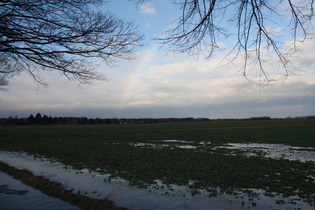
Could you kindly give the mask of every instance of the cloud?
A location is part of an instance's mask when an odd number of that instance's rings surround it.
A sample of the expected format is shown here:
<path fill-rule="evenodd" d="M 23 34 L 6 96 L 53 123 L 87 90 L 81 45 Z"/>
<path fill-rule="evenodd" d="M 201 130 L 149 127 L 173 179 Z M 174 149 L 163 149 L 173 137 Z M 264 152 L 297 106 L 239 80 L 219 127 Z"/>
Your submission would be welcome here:
<path fill-rule="evenodd" d="M 268 33 L 274 34 L 278 34 L 282 32 L 283 31 L 282 28 L 279 27 L 275 28 L 267 27 L 265 28 Z"/>
<path fill-rule="evenodd" d="M 146 2 L 146 3 L 141 4 L 139 7 L 140 12 L 144 14 L 151 15 L 156 15 L 157 13 L 157 12 L 151 3 Z"/>
<path fill-rule="evenodd" d="M 240 74 L 236 73 L 243 63 L 241 59 L 235 60 L 234 65 L 229 68 L 217 68 L 221 58 L 207 62 L 195 60 L 181 55 L 172 56 L 163 54 L 152 50 L 148 59 L 143 59 L 148 51 L 138 53 L 140 59 L 133 61 L 124 61 L 118 64 L 114 69 L 104 68 L 108 77 L 113 78 L 107 82 L 98 82 L 94 85 L 85 85 L 78 88 L 77 83 L 69 82 L 64 78 L 51 74 L 43 74 L 50 86 L 46 88 L 35 85 L 31 78 L 24 73 L 13 78 L 9 87 L 9 92 L 0 92 L 0 116 L 27 116 L 38 113 L 55 116 L 76 116 L 99 117 L 103 118 L 110 117 L 199 117 L 222 118 L 238 118 L 256 116 L 264 116 L 279 117 L 311 115 L 315 115 L 315 84 L 314 75 L 307 72 L 313 71 L 313 65 L 306 65 L 302 66 L 305 71 L 300 76 L 292 75 L 286 78 L 280 75 L 277 76 L 277 71 L 270 66 L 268 70 L 274 77 L 275 81 L 264 87 L 258 86 L 254 75 L 249 77 L 250 82 Z M 296 54 L 297 60 L 305 64 L 315 53 L 309 46 L 313 46 L 314 41 L 308 41 L 302 49 L 305 53 Z M 133 85 L 126 91 L 127 84 Z M 137 71 L 136 67 L 141 67 L 141 71 Z M 131 84 L 129 79 L 134 78 Z"/>
<path fill-rule="evenodd" d="M 39 112 L 46 115 L 61 116 L 113 117 L 199 117 L 222 118 L 238 118 L 256 116 L 263 116 L 280 117 L 310 115 L 315 113 L 315 83 L 312 78 L 292 77 L 283 83 L 275 83 L 261 89 L 255 83 L 251 83 L 241 77 L 209 78 L 207 74 L 201 71 L 195 74 L 195 78 L 204 76 L 203 80 L 190 78 L 190 74 L 184 75 L 187 70 L 167 72 L 177 64 L 170 64 L 163 67 L 164 72 L 157 73 L 157 68 L 143 75 L 140 75 L 132 93 L 124 103 L 120 104 L 120 97 L 123 92 L 123 85 L 126 81 L 124 77 L 114 78 L 111 82 L 99 83 L 93 86 L 85 86 L 80 89 L 73 83 L 62 82 L 58 79 L 48 88 L 42 88 L 38 90 L 32 85 L 18 84 L 19 88 L 10 89 L 6 97 L 2 97 L 0 114 L 27 116 Z M 24 78 L 20 77 L 21 83 Z"/>
<path fill-rule="evenodd" d="M 312 105 L 310 98 L 315 98 L 315 94 L 311 91 L 315 88 L 315 83 L 312 78 L 300 76 L 291 76 L 287 79 L 283 80 L 282 76 L 278 76 L 278 80 L 265 87 L 261 87 L 254 82 L 250 82 L 240 75 L 234 74 L 234 69 L 216 69 L 216 61 L 205 63 L 187 59 L 180 61 L 159 65 L 152 64 L 144 74 L 138 75 L 137 81 L 134 85 L 132 95 L 129 96 L 124 105 L 126 108 L 139 107 L 187 107 L 191 107 L 190 113 L 199 112 L 197 107 L 216 107 L 216 109 L 222 109 L 219 107 L 226 107 L 232 110 L 235 103 L 234 109 L 245 109 L 250 108 L 249 112 L 255 112 L 255 110 L 270 106 L 274 107 L 285 106 L 294 106 L 298 101 L 298 105 L 307 104 Z M 248 78 L 254 81 L 256 78 Z"/>
<path fill-rule="evenodd" d="M 146 28 L 151 28 L 152 26 L 152 24 L 148 23 L 146 24 L 145 25 Z"/>

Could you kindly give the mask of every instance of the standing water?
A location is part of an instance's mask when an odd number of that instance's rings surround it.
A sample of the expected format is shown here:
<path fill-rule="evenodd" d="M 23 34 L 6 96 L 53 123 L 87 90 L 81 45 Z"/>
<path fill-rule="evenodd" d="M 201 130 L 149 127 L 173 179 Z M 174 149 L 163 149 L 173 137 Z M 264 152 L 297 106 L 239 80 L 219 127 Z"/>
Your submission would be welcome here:
<path fill-rule="evenodd" d="M 224 194 L 214 197 L 209 197 L 207 193 L 202 193 L 195 195 L 191 195 L 186 186 L 181 186 L 171 185 L 170 187 L 158 188 L 141 189 L 129 186 L 128 181 L 120 179 L 113 179 L 108 182 L 109 174 L 105 175 L 85 169 L 80 171 L 72 169 L 56 162 L 52 162 L 17 153 L 0 151 L 0 160 L 10 165 L 19 169 L 26 169 L 30 171 L 35 175 L 41 175 L 62 184 L 68 189 L 74 189 L 73 193 L 79 192 L 90 197 L 102 199 L 106 197 L 112 200 L 116 205 L 132 209 L 249 209 L 270 209 L 274 208 L 278 209 L 280 206 L 275 202 L 280 199 L 284 201 L 280 208 L 289 209 L 299 208 L 304 209 L 313 209 L 310 205 L 299 200 L 295 200 L 294 206 L 290 201 L 297 198 L 284 198 L 280 196 L 270 197 L 264 196 L 263 191 L 258 189 L 252 189 L 260 196 L 251 198 L 245 196 L 237 196 Z M 49 202 L 47 196 L 43 195 L 34 196 L 30 193 L 31 198 L 26 199 L 25 195 L 17 195 L 9 199 L 8 195 L 0 194 L 0 199 L 4 199 L 5 196 L 7 200 L 0 200 L 1 204 L 0 209 L 19 209 L 20 207 L 24 209 L 35 209 L 33 208 L 28 208 L 29 202 L 36 208 L 38 206 L 42 209 L 51 209 L 49 206 L 46 208 L 41 205 L 46 202 L 49 205 L 56 205 L 57 209 L 70 209 L 74 206 L 59 206 L 59 200 Z M 0 185 L 6 184 L 14 189 L 21 190 L 30 190 L 19 182 L 15 180 L 17 185 L 13 184 L 2 177 L 8 177 L 5 175 L 1 176 L 1 181 L 5 179 L 5 183 L 0 183 Z M 23 202 L 22 200 L 28 200 L 28 203 Z M 163 184 L 156 180 L 161 185 Z M 52 206 L 53 210 L 56 207 Z"/>
<path fill-rule="evenodd" d="M 0 171 L 0 209 L 33 209 L 31 210 L 40 209 L 46 209 L 75 210 L 79 208 L 57 198 L 49 196 L 44 194 L 40 191 L 24 184 L 19 180 L 13 178 L 7 174 Z"/>

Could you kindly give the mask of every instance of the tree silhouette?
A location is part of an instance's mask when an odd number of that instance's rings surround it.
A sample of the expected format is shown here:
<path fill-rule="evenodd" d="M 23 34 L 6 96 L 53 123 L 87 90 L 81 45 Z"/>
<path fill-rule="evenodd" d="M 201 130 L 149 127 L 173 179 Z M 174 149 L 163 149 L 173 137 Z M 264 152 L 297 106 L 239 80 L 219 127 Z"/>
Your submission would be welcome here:
<path fill-rule="evenodd" d="M 34 124 L 35 123 L 35 119 L 32 113 L 28 118 L 29 125 L 30 124 Z"/>
<path fill-rule="evenodd" d="M 117 59 L 132 59 L 134 48 L 138 46 L 142 36 L 137 32 L 136 28 L 132 23 L 126 22 L 116 17 L 114 14 L 97 11 L 95 8 L 105 1 L 101 0 L 38 0 L 6 0 L 0 2 L 0 88 L 4 88 L 8 83 L 9 78 L 21 72 L 26 72 L 32 76 L 34 80 L 46 86 L 46 84 L 39 74 L 43 71 L 55 71 L 59 72 L 70 80 L 74 79 L 82 83 L 88 83 L 94 80 L 105 79 L 102 75 L 96 72 L 93 58 L 101 58 L 105 63 L 110 65 Z"/>
<path fill-rule="evenodd" d="M 42 117 L 40 113 L 37 113 L 35 117 L 35 120 L 36 124 L 41 124 L 42 122 Z"/>
<path fill-rule="evenodd" d="M 272 79 L 269 75 L 266 67 L 270 64 L 283 70 L 283 74 L 286 76 L 298 69 L 293 64 L 290 56 L 299 50 L 298 44 L 313 36 L 313 31 L 312 22 L 314 18 L 314 0 L 283 0 L 279 1 L 257 0 L 179 0 L 175 2 L 182 10 L 181 16 L 175 21 L 175 27 L 167 31 L 162 37 L 158 39 L 163 45 L 169 47 L 169 50 L 187 53 L 198 56 L 202 54 L 208 59 L 213 57 L 216 50 L 221 49 L 220 42 L 227 40 L 234 43 L 234 47 L 232 47 L 225 58 L 229 61 L 234 61 L 237 57 L 242 56 L 243 60 L 243 65 L 242 72 L 245 78 L 250 70 L 258 71 L 261 79 L 260 84 L 268 84 Z M 271 62 L 272 58 L 277 62 L 278 66 Z M 144 0 L 138 1 L 143 4 Z"/>
<path fill-rule="evenodd" d="M 106 0 L 39 0 L 5 0 L 0 2 L 0 89 L 3 90 L 11 77 L 22 72 L 27 72 L 39 83 L 46 85 L 39 73 L 43 71 L 57 71 L 71 80 L 75 79 L 82 83 L 86 83 L 105 78 L 95 70 L 94 58 L 101 58 L 106 64 L 110 65 L 117 59 L 131 59 L 135 48 L 139 46 L 142 38 L 132 23 L 121 20 L 109 12 L 101 12 L 95 9 Z M 193 55 L 205 55 L 206 60 L 212 58 L 217 49 L 221 49 L 220 43 L 225 39 L 234 44 L 226 56 L 227 60 L 232 62 L 241 55 L 243 62 L 242 73 L 246 77 L 251 70 L 258 71 L 261 79 L 260 84 L 266 84 L 273 80 L 267 72 L 267 66 L 272 65 L 283 70 L 283 75 L 288 75 L 297 69 L 291 61 L 290 56 L 299 50 L 298 43 L 313 37 L 314 0 L 282 0 L 278 1 L 258 0 L 179 0 L 174 1 L 182 11 L 180 17 L 174 21 L 174 27 L 158 39 L 168 50 L 187 53 Z M 150 0 L 134 0 L 138 5 Z M 277 61 L 278 65 L 273 65 L 272 60 Z"/>

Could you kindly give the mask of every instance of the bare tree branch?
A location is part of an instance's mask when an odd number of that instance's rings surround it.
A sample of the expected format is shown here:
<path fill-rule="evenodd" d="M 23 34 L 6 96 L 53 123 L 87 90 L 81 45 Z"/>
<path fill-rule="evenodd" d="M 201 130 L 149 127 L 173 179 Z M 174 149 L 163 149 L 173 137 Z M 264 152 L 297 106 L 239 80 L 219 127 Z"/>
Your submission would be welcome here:
<path fill-rule="evenodd" d="M 261 78 L 260 85 L 267 84 L 273 79 L 269 76 L 266 66 L 270 65 L 272 57 L 277 60 L 278 68 L 282 70 L 286 76 L 297 70 L 288 57 L 298 51 L 297 42 L 302 42 L 312 36 L 312 22 L 314 18 L 314 0 L 281 0 L 277 1 L 259 0 L 228 0 L 224 1 L 212 0 L 177 0 L 176 3 L 181 6 L 182 14 L 175 22 L 175 26 L 158 39 L 163 46 L 167 46 L 169 50 L 194 55 L 204 54 L 206 59 L 210 59 L 215 55 L 213 51 L 221 49 L 218 40 L 222 41 L 226 39 L 230 42 L 234 41 L 234 45 L 225 58 L 232 62 L 239 56 L 243 56 L 243 66 L 242 71 L 245 78 L 250 71 L 258 71 Z M 293 41 L 291 46 L 285 46 L 289 41 Z M 232 35 L 236 33 L 236 39 Z M 276 32 L 274 29 L 280 29 Z"/>
<path fill-rule="evenodd" d="M 94 80 L 104 78 L 95 69 L 94 58 L 101 58 L 106 64 L 110 65 L 118 59 L 132 59 L 134 49 L 140 45 L 139 43 L 142 38 L 133 24 L 119 19 L 113 14 L 91 10 L 106 1 L 100 0 L 5 0 L 0 2 L 0 78 L 4 81 L 21 72 L 27 72 L 38 82 L 45 85 L 44 81 L 40 76 L 41 71 L 58 71 L 69 79 L 75 79 L 82 83 L 88 83 Z M 169 50 L 196 55 L 204 54 L 206 59 L 211 59 L 220 48 L 220 41 L 235 42 L 225 58 L 232 62 L 241 56 L 243 60 L 242 74 L 246 77 L 253 71 L 259 72 L 261 80 L 259 84 L 268 84 L 272 79 L 266 67 L 271 64 L 273 59 L 277 61 L 278 69 L 282 69 L 283 75 L 289 75 L 297 69 L 290 60 L 290 56 L 299 50 L 298 43 L 312 37 L 312 23 L 314 16 L 314 0 L 281 0 L 277 1 L 263 0 L 173 0 L 181 8 L 182 13 L 176 21 L 173 29 L 166 31 L 164 36 L 158 39 L 163 46 L 167 46 Z M 139 4 L 150 0 L 132 0 Z M 5 86 L 8 82 L 2 82 Z"/>
<path fill-rule="evenodd" d="M 55 0 L 5 0 L 0 3 L 0 54 L 2 58 L 0 61 L 1 66 L 0 71 L 0 76 L 7 78 L 22 71 L 27 72 L 39 83 L 44 84 L 44 82 L 36 72 L 47 71 L 57 71 L 64 75 L 69 79 L 73 79 L 77 80 L 81 83 L 86 83 L 105 78 L 95 70 L 94 58 L 101 58 L 108 66 L 118 59 L 132 59 L 134 49 L 139 46 L 142 36 L 137 31 L 135 26 L 131 23 L 119 19 L 113 14 L 100 12 L 92 10 L 92 5 L 99 4 L 103 2 L 102 0 L 65 0 L 61 1 Z"/>

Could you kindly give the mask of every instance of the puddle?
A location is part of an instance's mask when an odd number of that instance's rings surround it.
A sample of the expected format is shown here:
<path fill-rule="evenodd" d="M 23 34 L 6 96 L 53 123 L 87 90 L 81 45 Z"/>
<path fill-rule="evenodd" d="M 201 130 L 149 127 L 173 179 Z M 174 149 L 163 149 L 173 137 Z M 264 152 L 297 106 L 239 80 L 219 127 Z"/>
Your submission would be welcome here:
<path fill-rule="evenodd" d="M 178 143 L 191 144 L 196 143 L 194 141 L 190 141 L 180 140 L 159 140 L 159 142 L 174 143 Z"/>
<path fill-rule="evenodd" d="M 75 210 L 80 208 L 75 206 L 61 200 L 57 198 L 49 196 L 44 194 L 40 191 L 22 183 L 21 181 L 13 178 L 7 174 L 0 171 L 0 209 L 54 209 Z"/>
<path fill-rule="evenodd" d="M 23 154 L 0 151 L 0 160 L 10 165 L 20 169 L 28 169 L 35 175 L 42 175 L 53 181 L 61 183 L 68 189 L 74 188 L 74 193 L 79 192 L 91 197 L 100 198 L 109 197 L 116 205 L 132 209 L 211 209 L 266 209 L 290 209 L 299 208 L 308 210 L 313 208 L 309 204 L 305 203 L 300 200 L 293 197 L 285 198 L 276 195 L 272 198 L 264 195 L 263 190 L 251 189 L 259 196 L 255 197 L 248 197 L 248 195 L 240 192 L 240 194 L 234 195 L 223 194 L 215 197 L 209 197 L 209 192 L 200 191 L 200 193 L 193 196 L 186 186 L 169 185 L 165 185 L 157 179 L 156 184 L 147 189 L 141 189 L 129 186 L 127 181 L 120 179 L 113 179 L 109 182 L 104 179 L 108 180 L 109 174 L 100 174 L 86 169 L 78 171 L 64 166 L 57 162 L 52 162 L 45 160 L 39 159 Z M 18 200 L 14 203 L 21 206 L 28 205 Z M 14 189 L 27 190 L 30 188 L 18 188 L 12 185 Z M 281 205 L 277 204 L 278 199 L 283 203 Z M 0 200 L 0 210 L 3 202 Z M 41 197 L 37 203 L 39 204 Z M 11 184 L 3 183 L 8 184 L 11 188 Z M 16 208 L 8 208 L 11 209 L 18 209 Z M 42 204 L 40 207 L 43 208 Z"/>
<path fill-rule="evenodd" d="M 177 140 L 148 140 L 148 143 L 140 142 L 134 142 L 128 143 L 131 145 L 137 147 L 148 147 L 152 148 L 171 147 L 175 147 L 185 149 L 195 149 L 201 146 L 207 145 L 206 144 L 205 142 L 202 142 L 196 145 L 197 144 L 193 141 Z"/>
<path fill-rule="evenodd" d="M 271 144 L 249 143 L 248 144 L 242 143 L 230 143 L 226 146 L 211 146 L 211 143 L 205 141 L 197 143 L 193 141 L 175 140 L 149 140 L 146 142 L 132 142 L 128 144 L 137 147 L 161 148 L 164 147 L 173 147 L 185 149 L 195 149 L 199 148 L 200 149 L 205 148 L 210 146 L 211 149 L 215 150 L 219 148 L 230 149 L 239 149 L 247 152 L 247 155 L 257 155 L 257 152 L 264 152 L 264 157 L 277 158 L 283 158 L 291 160 L 298 160 L 303 162 L 308 161 L 315 161 L 315 147 L 296 147 L 280 144 Z"/>
<path fill-rule="evenodd" d="M 229 146 L 224 148 L 236 149 L 240 149 L 248 152 L 248 154 L 253 154 L 253 152 L 263 152 L 265 153 L 265 157 L 276 158 L 283 158 L 291 160 L 298 160 L 303 162 L 308 161 L 315 161 L 315 148 L 311 147 L 296 147 L 280 144 L 266 144 L 252 143 L 248 144 L 236 143 L 228 143 Z"/>

